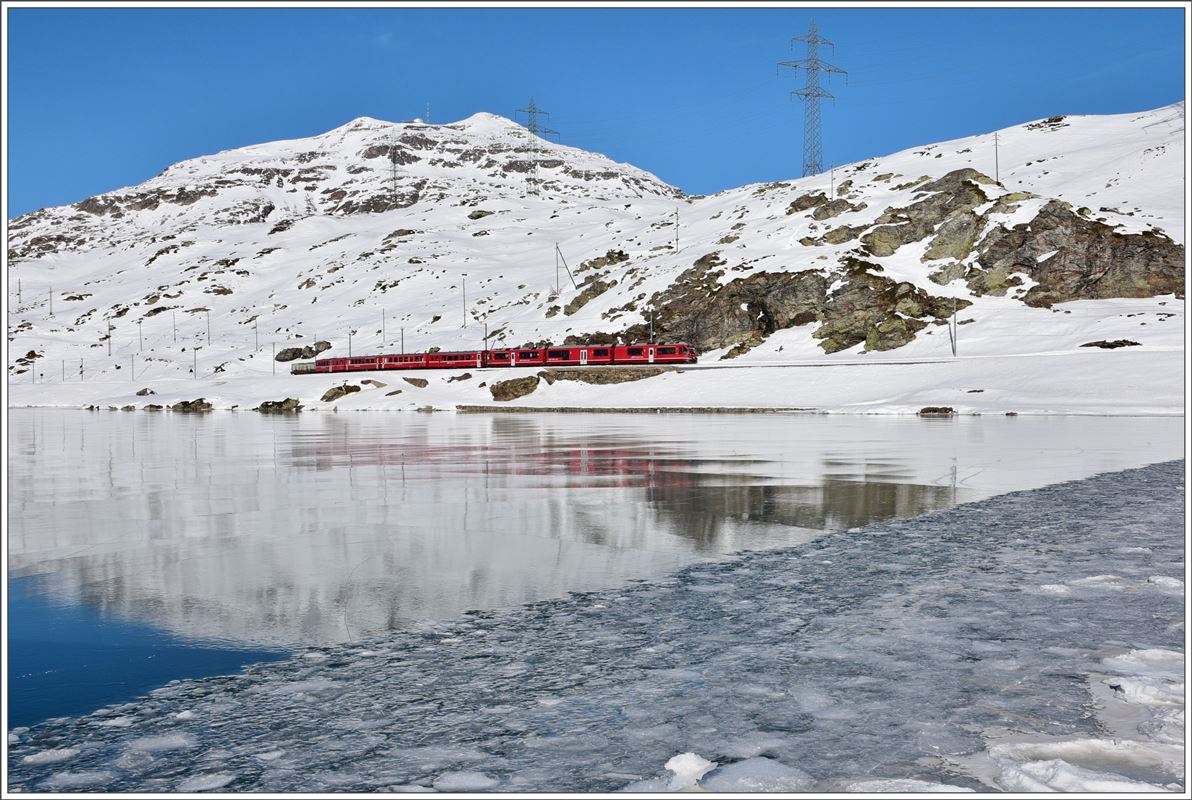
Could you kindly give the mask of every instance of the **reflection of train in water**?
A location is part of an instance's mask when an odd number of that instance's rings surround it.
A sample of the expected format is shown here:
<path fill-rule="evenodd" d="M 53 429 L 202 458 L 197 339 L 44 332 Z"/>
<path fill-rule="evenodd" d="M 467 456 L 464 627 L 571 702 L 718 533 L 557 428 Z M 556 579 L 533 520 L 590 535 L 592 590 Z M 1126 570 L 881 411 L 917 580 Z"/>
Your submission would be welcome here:
<path fill-rule="evenodd" d="M 478 368 L 532 366 L 575 366 L 695 363 L 698 357 L 693 347 L 685 343 L 651 343 L 620 346 L 552 346 L 533 348 L 391 355 L 373 355 L 357 357 L 321 359 L 291 364 L 291 373 L 298 374 L 358 371 L 452 368 Z"/>

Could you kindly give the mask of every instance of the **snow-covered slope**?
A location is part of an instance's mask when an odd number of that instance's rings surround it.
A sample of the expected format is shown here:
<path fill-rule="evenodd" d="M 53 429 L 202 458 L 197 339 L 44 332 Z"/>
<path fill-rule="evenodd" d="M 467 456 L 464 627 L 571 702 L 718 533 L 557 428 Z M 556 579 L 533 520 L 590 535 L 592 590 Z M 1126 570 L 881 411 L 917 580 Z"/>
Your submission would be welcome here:
<path fill-rule="evenodd" d="M 998 131 L 996 159 L 993 134 L 916 148 L 799 180 L 747 186 L 710 196 L 687 196 L 641 169 L 539 139 L 508 119 L 481 113 L 455 124 L 389 123 L 363 117 L 317 137 L 257 145 L 181 162 L 143 184 L 24 216 L 10 222 L 9 378 L 15 402 L 77 404 L 91 385 L 164 382 L 197 397 L 211 380 L 264 379 L 289 368 L 272 360 L 273 351 L 328 339 L 334 354 L 477 348 L 488 330 L 490 346 L 641 337 L 653 315 L 660 336 L 698 341 L 707 364 L 727 355 L 739 366 L 797 359 L 951 357 L 947 320 L 956 297 L 962 356 L 1002 356 L 1070 350 L 1110 334 L 1139 342 L 1139 349 L 1180 350 L 1183 276 L 1183 104 L 1148 112 L 1107 117 L 1054 117 Z M 1086 260 L 1121 261 L 1142 265 L 1132 272 L 1070 279 Z M 1142 297 L 1127 312 L 1106 297 Z"/>

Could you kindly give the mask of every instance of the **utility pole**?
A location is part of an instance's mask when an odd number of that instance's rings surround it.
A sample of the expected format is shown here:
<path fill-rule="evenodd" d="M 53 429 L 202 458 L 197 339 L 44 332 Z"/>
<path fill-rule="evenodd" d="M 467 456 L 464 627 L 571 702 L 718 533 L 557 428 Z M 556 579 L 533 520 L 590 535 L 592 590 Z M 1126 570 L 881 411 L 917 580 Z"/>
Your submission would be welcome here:
<path fill-rule="evenodd" d="M 254 352 L 259 351 L 259 338 L 258 321 L 254 318 Z"/>
<path fill-rule="evenodd" d="M 527 115 L 527 122 L 525 126 L 533 135 L 531 142 L 531 159 L 530 168 L 527 172 L 527 194 L 536 194 L 538 141 L 542 134 L 558 136 L 558 132 L 539 123 L 538 116 L 547 117 L 549 113 L 536 106 L 533 96 L 531 96 L 528 107 L 522 109 L 518 109 L 516 113 L 523 113 Z"/>
<path fill-rule="evenodd" d="M 276 342 L 272 342 L 272 355 L 271 359 L 272 369 L 272 374 L 276 376 Z"/>
<path fill-rule="evenodd" d="M 386 341 L 386 314 L 384 308 L 382 311 L 382 348 L 384 348 Z"/>
<path fill-rule="evenodd" d="M 998 132 L 995 131 L 994 136 L 995 162 L 995 182 L 1000 184 L 999 149 Z"/>
<path fill-rule="evenodd" d="M 559 269 L 559 257 L 560 251 L 557 242 L 555 242 L 555 271 L 556 275 L 555 290 L 555 296 L 558 296 L 560 289 L 560 284 L 559 280 L 560 276 Z"/>
<path fill-rule="evenodd" d="M 821 44 L 834 47 L 833 43 L 818 36 L 814 18 L 806 35 L 792 37 L 792 49 L 795 42 L 805 42 L 807 46 L 807 58 L 798 60 L 779 62 L 778 66 L 804 70 L 806 78 L 803 88 L 791 91 L 791 95 L 796 95 L 803 98 L 805 110 L 804 143 L 802 177 L 822 173 L 822 131 L 819 106 L 819 99 L 834 99 L 834 96 L 822 89 L 819 84 L 820 73 L 838 73 L 847 75 L 846 71 L 821 60 L 818 55 L 818 48 Z"/>
<path fill-rule="evenodd" d="M 112 349 L 111 345 L 112 339 L 112 327 L 110 319 L 107 322 L 107 333 L 108 355 L 111 356 L 112 354 Z"/>
<path fill-rule="evenodd" d="M 18 278 L 18 310 L 20 310 L 22 306 L 21 291 L 21 280 L 22 279 Z"/>
<path fill-rule="evenodd" d="M 193 361 L 192 370 L 192 374 L 197 380 L 197 351 L 200 347 L 196 346 L 192 348 L 192 357 Z"/>
<path fill-rule="evenodd" d="M 679 251 L 679 230 L 680 220 L 679 209 L 676 207 L 675 214 L 675 242 L 674 249 L 677 254 Z"/>
<path fill-rule="evenodd" d="M 578 289 L 573 276 L 560 249 L 556 243 L 556 251 L 558 259 L 562 261 L 562 265 L 567 272 L 570 280 L 573 284 L 573 288 Z"/>
<path fill-rule="evenodd" d="M 400 353 L 404 355 L 404 326 L 400 328 Z"/>
<path fill-rule="evenodd" d="M 206 310 L 207 332 L 207 343 L 209 346 L 211 342 L 210 329 L 210 314 L 209 310 Z"/>
<path fill-rule="evenodd" d="M 174 343 L 177 343 L 176 313 L 176 311 L 172 311 L 172 319 L 173 339 Z"/>
<path fill-rule="evenodd" d="M 52 318 L 53 314 L 52 297 L 53 291 L 51 286 L 48 294 L 49 310 L 49 314 Z"/>
<path fill-rule="evenodd" d="M 348 335 L 349 355 L 349 359 L 352 355 L 352 342 L 353 330 L 349 329 Z"/>
<path fill-rule="evenodd" d="M 143 320 L 138 320 L 138 330 L 139 348 L 138 352 L 143 352 L 143 332 L 142 328 Z"/>
<path fill-rule="evenodd" d="M 462 277 L 461 291 L 462 295 L 463 319 L 463 323 L 462 327 L 466 328 L 467 315 L 466 294 L 466 280 L 467 274 L 463 272 Z"/>
<path fill-rule="evenodd" d="M 953 357 L 957 356 L 957 349 L 958 327 L 956 316 L 957 312 L 957 303 L 955 298 L 953 298 L 952 307 L 952 317 L 949 325 L 950 343 Z"/>

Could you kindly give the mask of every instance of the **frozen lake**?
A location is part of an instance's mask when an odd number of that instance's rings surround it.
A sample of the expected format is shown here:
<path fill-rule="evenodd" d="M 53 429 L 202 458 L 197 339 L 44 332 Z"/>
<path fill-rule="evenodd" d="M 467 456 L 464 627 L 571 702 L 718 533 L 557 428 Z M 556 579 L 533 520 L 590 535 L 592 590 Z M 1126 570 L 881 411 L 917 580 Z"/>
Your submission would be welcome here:
<path fill-rule="evenodd" d="M 579 592 L 614 588 L 738 551 L 790 546 L 881 520 L 914 516 L 1000 494 L 1181 457 L 1183 419 L 989 417 L 948 419 L 800 416 L 551 415 L 530 416 L 358 413 L 266 417 L 245 412 L 198 415 L 13 409 L 9 417 L 9 725 L 27 725 L 50 716 L 76 715 L 147 692 L 171 679 L 226 673 L 306 647 L 362 642 L 427 621 L 456 619 L 467 610 L 502 609 Z"/>

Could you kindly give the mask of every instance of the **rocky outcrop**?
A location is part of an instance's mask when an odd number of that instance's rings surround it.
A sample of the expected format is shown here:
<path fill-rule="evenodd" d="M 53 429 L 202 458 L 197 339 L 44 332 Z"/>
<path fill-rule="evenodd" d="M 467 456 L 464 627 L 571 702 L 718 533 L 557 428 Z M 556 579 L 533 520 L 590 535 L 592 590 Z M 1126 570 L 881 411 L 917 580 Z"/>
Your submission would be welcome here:
<path fill-rule="evenodd" d="M 213 404 L 207 401 L 203 398 L 196 398 L 198 399 L 187 401 L 182 401 L 170 406 L 170 410 L 176 412 L 204 412 L 213 410 Z M 150 407 L 146 405 L 146 410 Z"/>
<path fill-rule="evenodd" d="M 1139 342 L 1123 339 L 1109 341 L 1103 340 L 1093 341 L 1082 344 L 1081 347 L 1095 347 L 1103 349 L 1116 349 L 1124 347 L 1140 346 Z"/>
<path fill-rule="evenodd" d="M 346 384 L 328 389 L 321 398 L 321 402 L 333 402 L 347 395 L 361 391 L 361 387 L 353 384 Z"/>
<path fill-rule="evenodd" d="M 947 257 L 949 251 L 957 247 L 949 241 L 963 240 L 965 232 L 972 228 L 976 215 L 971 213 L 973 209 L 987 202 L 987 197 L 980 184 L 995 184 L 992 179 L 971 168 L 952 171 L 937 180 L 923 184 L 918 190 L 927 193 L 926 197 L 904 208 L 888 208 L 877 220 L 878 226 L 860 238 L 867 253 L 876 257 L 890 256 L 905 244 L 920 241 L 935 232 L 936 226 L 947 221 L 950 226 L 937 248 L 943 253 L 932 258 Z"/>
<path fill-rule="evenodd" d="M 585 282 L 580 293 L 563 307 L 563 314 L 572 315 L 596 297 L 617 285 L 617 280 L 607 281 L 596 279 Z"/>
<path fill-rule="evenodd" d="M 285 348 L 277 353 L 275 360 L 279 362 L 286 362 L 298 359 L 310 359 L 315 358 L 321 353 L 331 348 L 331 344 L 326 341 L 318 341 L 313 344 L 300 348 Z"/>
<path fill-rule="evenodd" d="M 299 400 L 295 398 L 287 398 L 283 400 L 271 401 L 265 401 L 253 410 L 263 413 L 287 413 L 300 411 L 302 406 Z"/>
<path fill-rule="evenodd" d="M 761 272 L 720 285 L 724 270 L 716 268 L 727 264 L 717 253 L 710 253 L 700 258 L 668 289 L 653 296 L 649 303 L 657 310 L 654 322 L 654 340 L 686 341 L 700 352 L 730 346 L 760 335 L 765 336 L 778 330 L 815 321 L 822 308 L 830 279 L 820 270 L 813 269 L 796 272 Z M 650 325 L 646 323 L 631 326 L 620 336 L 624 342 L 645 341 L 650 337 Z"/>
<path fill-rule="evenodd" d="M 409 384 L 419 388 L 426 388 L 429 383 L 427 379 L 419 378 L 403 377 L 403 380 Z"/>
<path fill-rule="evenodd" d="M 1022 298 L 1027 305 L 1041 307 L 1072 300 L 1124 297 L 1147 297 L 1164 294 L 1184 295 L 1184 248 L 1162 234 L 1151 232 L 1123 235 L 1109 225 L 1080 216 L 1066 203 L 1053 200 L 1045 205 L 1031 222 L 1008 229 L 999 227 L 990 232 L 982 242 L 976 262 L 982 272 L 1023 273 L 1037 283 Z"/>
<path fill-rule="evenodd" d="M 538 374 L 494 383 L 489 387 L 494 401 L 508 401 L 522 397 L 531 393 L 538 387 L 540 380 Z"/>
<path fill-rule="evenodd" d="M 852 258 L 848 263 L 848 276 L 824 305 L 822 315 L 823 325 L 813 333 L 826 353 L 832 353 L 864 343 L 866 351 L 883 351 L 897 348 L 907 343 L 932 320 L 945 320 L 952 315 L 953 300 L 934 296 L 907 282 L 898 282 L 877 274 L 883 269 L 875 264 Z M 959 309 L 972 304 L 968 301 L 958 299 L 955 306 Z"/>

